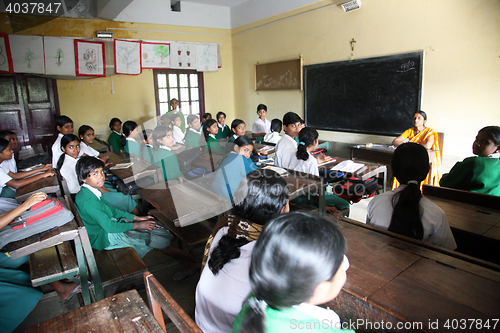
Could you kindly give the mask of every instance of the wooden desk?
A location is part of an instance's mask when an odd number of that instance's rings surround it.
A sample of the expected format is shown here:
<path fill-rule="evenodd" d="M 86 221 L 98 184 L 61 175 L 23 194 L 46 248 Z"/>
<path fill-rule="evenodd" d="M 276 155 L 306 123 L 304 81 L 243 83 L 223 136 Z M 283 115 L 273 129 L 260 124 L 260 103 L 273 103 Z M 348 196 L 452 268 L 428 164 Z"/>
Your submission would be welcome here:
<path fill-rule="evenodd" d="M 67 278 L 72 278 L 77 275 L 80 275 L 80 280 L 73 279 L 82 285 L 82 292 L 85 304 L 90 304 L 90 296 L 87 283 L 88 279 L 86 260 L 76 221 L 73 220 L 49 232 L 39 234 L 31 236 L 25 239 L 7 244 L 8 255 L 14 260 L 30 254 L 30 265 L 33 265 L 32 260 L 37 259 L 41 259 L 46 268 L 51 271 L 50 276 L 33 276 L 33 267 L 31 276 L 34 287 Z M 76 257 L 78 266 L 78 271 L 71 267 L 65 267 L 65 265 L 53 260 L 57 254 L 54 246 L 59 246 L 66 251 L 71 251 L 64 242 L 73 241 L 75 242 Z M 62 200 L 60 201 L 69 206 L 68 202 Z M 50 258 L 45 261 L 45 257 Z M 55 267 L 48 267 L 51 265 Z"/>
<path fill-rule="evenodd" d="M 135 289 L 116 295 L 112 296 L 95 303 L 86 306 L 33 326 L 23 332 L 132 332 L 146 332 L 165 333 Z"/>
<path fill-rule="evenodd" d="M 185 226 L 205 220 L 223 213 L 230 209 L 230 205 L 228 201 L 205 189 L 180 177 L 180 181 L 174 181 L 159 183 L 144 189 L 139 190 L 138 193 L 142 198 L 151 204 L 173 223 L 176 227 Z"/>
<path fill-rule="evenodd" d="M 500 312 L 500 272 L 480 265 L 465 261 L 468 257 L 445 249 L 441 249 L 415 240 L 408 242 L 371 229 L 370 226 L 362 226 L 356 222 L 344 217 L 344 221 L 334 221 L 347 240 L 347 255 L 351 265 L 347 273 L 347 282 L 338 297 L 327 305 L 339 314 L 343 322 L 369 322 L 373 325 L 384 321 L 387 332 L 400 331 L 395 329 L 399 322 L 421 322 L 423 326 L 413 331 L 426 332 L 450 332 L 444 326 L 446 320 L 474 319 L 489 320 L 497 319 Z M 366 332 L 375 330 L 367 326 L 353 326 L 357 332 Z M 435 323 L 438 319 L 439 329 L 429 328 L 429 321 Z"/>
<path fill-rule="evenodd" d="M 16 190 L 16 200 L 21 203 L 25 201 L 30 195 L 40 191 L 48 194 L 55 193 L 58 197 L 62 196 L 60 185 L 57 176 L 52 176 L 50 177 L 42 178 L 24 186 L 23 186 Z"/>
<path fill-rule="evenodd" d="M 125 169 L 109 170 L 114 174 L 121 179 L 126 184 L 144 177 L 148 176 L 152 176 L 157 183 L 158 177 L 159 168 L 133 155 L 131 155 L 126 152 L 115 152 L 113 151 L 103 154 L 109 156 L 108 162 L 111 162 L 113 165 L 121 163 L 127 163 L 132 162 L 133 164 L 129 167 Z"/>
<path fill-rule="evenodd" d="M 387 180 L 387 166 L 382 164 L 374 163 L 358 160 L 354 162 L 364 164 L 364 167 L 362 167 L 358 170 L 353 173 L 348 174 L 348 176 L 352 176 L 360 178 L 364 180 L 374 177 L 381 173 L 383 174 L 383 192 L 387 191 L 386 190 Z M 330 169 L 340 163 L 349 159 L 345 158 L 339 157 L 332 157 L 336 160 L 320 166 L 320 169 Z"/>
<path fill-rule="evenodd" d="M 200 156 L 190 164 L 193 166 L 193 169 L 199 167 L 204 168 L 210 172 L 216 171 L 216 168 L 220 160 L 224 158 L 226 154 L 208 149 L 203 147 L 202 149 L 203 155 Z"/>
<path fill-rule="evenodd" d="M 290 194 L 290 200 L 303 195 L 309 195 L 309 193 L 316 193 L 319 197 L 319 213 L 324 216 L 326 213 L 325 191 L 324 180 L 322 177 L 318 177 L 310 174 L 304 173 L 289 169 L 286 169 L 289 174 L 283 178 L 287 181 L 287 186 L 289 190 Z"/>

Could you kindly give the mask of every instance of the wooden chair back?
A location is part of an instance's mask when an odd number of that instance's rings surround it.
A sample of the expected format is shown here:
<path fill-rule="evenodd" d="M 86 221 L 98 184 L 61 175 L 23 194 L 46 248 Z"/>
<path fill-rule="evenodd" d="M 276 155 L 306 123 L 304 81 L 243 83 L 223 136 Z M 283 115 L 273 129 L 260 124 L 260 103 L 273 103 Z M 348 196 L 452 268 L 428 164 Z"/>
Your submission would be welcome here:
<path fill-rule="evenodd" d="M 202 333 L 201 329 L 196 324 L 169 294 L 152 274 L 148 271 L 143 274 L 149 303 L 149 306 L 155 318 L 166 333 L 165 321 L 164 323 L 162 310 L 166 313 L 168 317 L 181 333 Z"/>

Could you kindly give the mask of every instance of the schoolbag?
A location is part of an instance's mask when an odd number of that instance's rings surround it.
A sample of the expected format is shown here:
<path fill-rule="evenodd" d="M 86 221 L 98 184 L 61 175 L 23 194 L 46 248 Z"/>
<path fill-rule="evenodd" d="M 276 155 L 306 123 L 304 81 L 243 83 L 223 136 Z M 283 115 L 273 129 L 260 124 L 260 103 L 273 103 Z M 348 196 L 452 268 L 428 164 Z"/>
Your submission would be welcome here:
<path fill-rule="evenodd" d="M 339 182 L 333 186 L 333 193 L 338 196 L 344 199 L 353 203 L 357 203 L 362 199 L 372 197 L 378 189 L 378 178 L 370 178 L 363 180 L 357 177 L 350 177 L 346 179 Z"/>
<path fill-rule="evenodd" d="M 64 206 L 58 198 L 49 198 L 39 203 L 34 205 L 17 217 L 0 231 L 0 249 L 11 242 L 20 240 L 28 237 L 63 225 L 72 220 L 74 217 L 71 211 Z"/>

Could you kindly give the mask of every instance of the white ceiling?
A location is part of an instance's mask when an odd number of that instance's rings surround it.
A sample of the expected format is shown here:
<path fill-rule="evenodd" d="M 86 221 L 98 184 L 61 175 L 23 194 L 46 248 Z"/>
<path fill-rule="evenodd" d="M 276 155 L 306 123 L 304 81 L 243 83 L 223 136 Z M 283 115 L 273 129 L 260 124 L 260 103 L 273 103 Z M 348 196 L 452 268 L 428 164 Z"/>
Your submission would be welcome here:
<path fill-rule="evenodd" d="M 190 2 L 207 4 L 217 6 L 229 7 L 229 8 L 237 6 L 245 2 L 251 2 L 251 0 L 180 0 L 183 1 Z M 283 0 L 284 3 L 287 0 Z"/>

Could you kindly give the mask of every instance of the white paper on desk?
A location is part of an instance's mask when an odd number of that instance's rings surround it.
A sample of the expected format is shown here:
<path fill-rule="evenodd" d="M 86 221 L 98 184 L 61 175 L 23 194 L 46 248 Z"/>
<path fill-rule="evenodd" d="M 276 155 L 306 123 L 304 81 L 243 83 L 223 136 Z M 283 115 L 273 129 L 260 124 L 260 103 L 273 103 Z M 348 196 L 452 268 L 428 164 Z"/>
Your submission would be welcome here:
<path fill-rule="evenodd" d="M 270 151 L 276 148 L 273 146 L 265 146 L 261 148 L 260 147 L 259 151 L 266 151 L 264 152 Z"/>
<path fill-rule="evenodd" d="M 288 171 L 282 168 L 274 166 L 267 166 L 263 168 L 272 170 L 276 172 L 282 176 L 287 176 L 289 174 Z"/>
<path fill-rule="evenodd" d="M 133 162 L 128 162 L 130 163 L 121 163 L 114 165 L 116 166 L 110 167 L 110 170 L 115 170 L 126 169 L 133 165 Z"/>
<path fill-rule="evenodd" d="M 331 170 L 336 171 L 338 171 L 348 173 L 353 173 L 365 165 L 361 163 L 355 163 L 355 162 L 351 160 L 347 160 L 342 162 L 331 168 Z"/>

